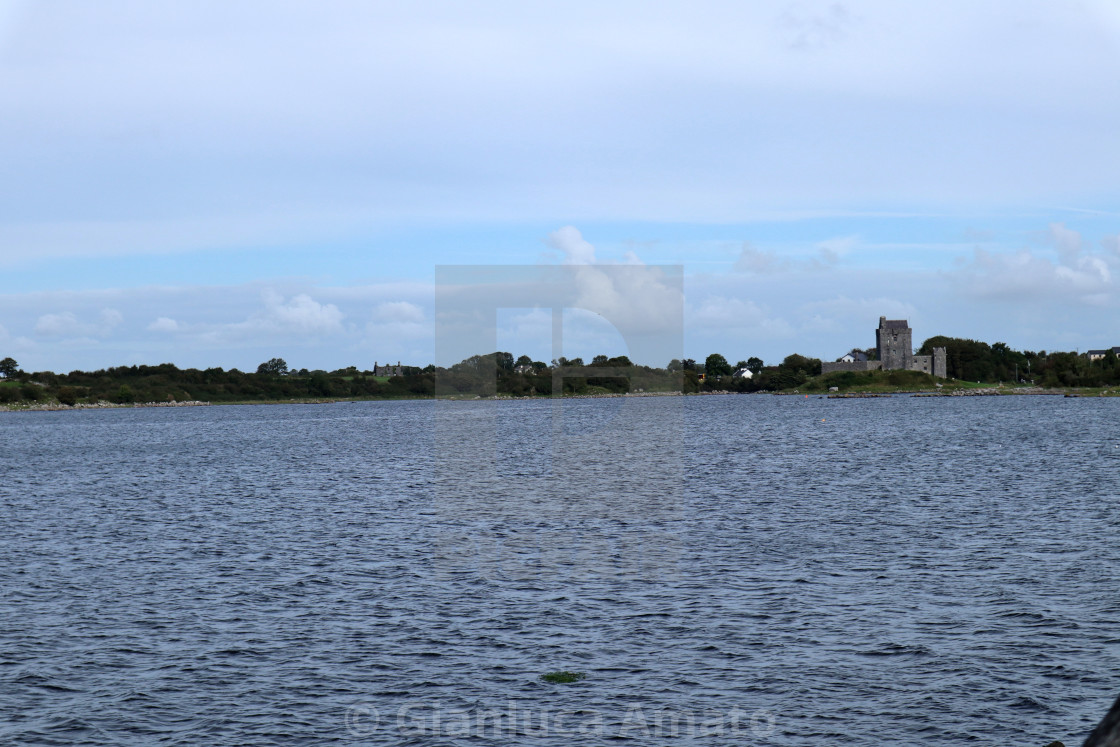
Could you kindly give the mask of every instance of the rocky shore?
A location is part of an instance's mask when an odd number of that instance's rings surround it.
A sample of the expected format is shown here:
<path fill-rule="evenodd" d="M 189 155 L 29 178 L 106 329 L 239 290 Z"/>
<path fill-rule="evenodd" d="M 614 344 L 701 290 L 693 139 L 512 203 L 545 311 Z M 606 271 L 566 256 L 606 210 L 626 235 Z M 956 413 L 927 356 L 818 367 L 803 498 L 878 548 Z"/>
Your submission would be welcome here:
<path fill-rule="evenodd" d="M 78 403 L 74 405 L 67 405 L 55 402 L 45 403 L 22 404 L 11 406 L 0 406 L 0 410 L 16 412 L 27 411 L 59 411 L 97 409 L 143 408 L 152 407 L 185 407 L 210 406 L 210 402 L 196 401 L 182 401 L 135 403 L 114 403 L 106 401 L 101 401 L 94 403 Z"/>
<path fill-rule="evenodd" d="M 957 389 L 949 391 L 919 392 L 911 395 L 917 397 L 979 396 L 1026 395 L 1066 395 L 1066 390 L 1051 390 L 1038 387 L 1020 387 L 1014 388 L 988 387 L 990 388 L 966 389 Z"/>

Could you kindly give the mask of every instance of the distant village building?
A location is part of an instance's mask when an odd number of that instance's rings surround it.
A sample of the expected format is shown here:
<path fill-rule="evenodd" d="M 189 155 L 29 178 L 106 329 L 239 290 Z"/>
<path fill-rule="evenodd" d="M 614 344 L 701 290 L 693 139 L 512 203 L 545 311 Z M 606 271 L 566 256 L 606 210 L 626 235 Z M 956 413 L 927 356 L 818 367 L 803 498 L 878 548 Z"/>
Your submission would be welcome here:
<path fill-rule="evenodd" d="M 837 371 L 906 370 L 920 371 L 941 378 L 947 378 L 946 348 L 934 348 L 932 355 L 913 355 L 912 332 L 906 320 L 888 320 L 884 317 L 880 317 L 879 326 L 876 330 L 876 341 L 878 360 L 869 360 L 861 351 L 854 349 L 836 362 L 822 363 L 822 373 Z"/>
<path fill-rule="evenodd" d="M 399 361 L 395 366 L 389 365 L 380 366 L 375 362 L 373 373 L 376 376 L 403 376 L 403 367 Z"/>
<path fill-rule="evenodd" d="M 1110 349 L 1092 350 L 1087 351 L 1088 359 L 1092 361 L 1103 359 L 1110 351 L 1120 357 L 1120 346 L 1117 346 Z"/>
<path fill-rule="evenodd" d="M 744 367 L 736 370 L 733 374 L 733 378 L 744 378 L 749 379 L 753 378 L 754 374 L 749 368 Z"/>

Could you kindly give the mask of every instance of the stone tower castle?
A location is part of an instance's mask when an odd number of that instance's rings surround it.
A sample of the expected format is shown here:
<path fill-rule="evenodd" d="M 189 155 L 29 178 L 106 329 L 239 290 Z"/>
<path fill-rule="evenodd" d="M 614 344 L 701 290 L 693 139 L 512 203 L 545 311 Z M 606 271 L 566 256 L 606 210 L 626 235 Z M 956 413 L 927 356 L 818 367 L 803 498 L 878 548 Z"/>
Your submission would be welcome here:
<path fill-rule="evenodd" d="M 879 325 L 876 331 L 876 341 L 878 356 L 884 370 L 911 369 L 913 365 L 912 331 L 905 320 L 887 320 L 885 316 L 880 316 Z"/>
<path fill-rule="evenodd" d="M 889 320 L 881 315 L 876 333 L 876 341 L 878 360 L 872 361 L 863 360 L 828 362 L 822 363 L 822 373 L 837 371 L 902 370 L 912 370 L 924 372 L 940 378 L 947 378 L 946 348 L 934 348 L 932 355 L 913 355 L 912 331 L 906 320 Z"/>

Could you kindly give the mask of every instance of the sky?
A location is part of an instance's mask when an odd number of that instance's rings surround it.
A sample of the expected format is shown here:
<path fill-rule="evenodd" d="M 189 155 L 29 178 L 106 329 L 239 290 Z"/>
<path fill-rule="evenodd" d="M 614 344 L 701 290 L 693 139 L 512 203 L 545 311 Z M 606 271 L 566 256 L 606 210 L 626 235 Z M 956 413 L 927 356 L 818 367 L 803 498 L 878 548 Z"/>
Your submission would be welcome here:
<path fill-rule="evenodd" d="M 914 0 L 707 2 L 257 2 L 0 2 L 0 357 L 13 356 L 26 371 L 66 371 L 143 363 L 254 370 L 261 361 L 281 356 L 294 368 L 370 367 L 387 361 L 423 365 L 435 361 L 437 267 L 452 265 L 618 265 L 681 274 L 684 294 L 635 298 L 634 309 L 677 303 L 684 327 L 675 344 L 687 358 L 719 352 L 733 362 L 756 355 L 771 364 L 794 352 L 831 361 L 853 347 L 871 347 L 879 316 L 909 319 L 916 343 L 942 333 L 1032 350 L 1081 350 L 1120 345 L 1120 4 L 1110 0 Z M 549 360 L 552 312 L 519 294 L 496 301 L 499 348 Z M 579 309 L 564 313 L 563 353 L 569 357 L 631 353 L 626 340 L 603 317 Z"/>

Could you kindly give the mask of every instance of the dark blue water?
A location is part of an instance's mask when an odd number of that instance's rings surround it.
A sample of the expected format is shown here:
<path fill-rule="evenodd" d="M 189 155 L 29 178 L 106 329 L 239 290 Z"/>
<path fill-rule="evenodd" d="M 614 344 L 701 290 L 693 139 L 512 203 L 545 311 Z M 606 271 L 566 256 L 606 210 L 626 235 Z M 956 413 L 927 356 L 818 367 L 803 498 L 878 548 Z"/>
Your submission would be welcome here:
<path fill-rule="evenodd" d="M 1120 690 L 1120 400 L 1034 397 L 848 400 L 736 396 L 549 402 L 455 403 L 418 402 L 0 414 L 0 744 L 610 744 L 614 742 L 759 745 L 1038 744 L 1080 741 Z M 575 684 L 548 684 L 539 676 L 558 669 L 587 674 Z"/>

